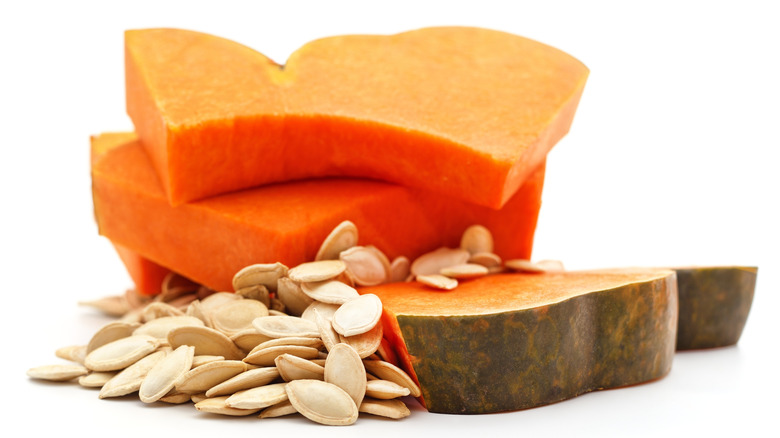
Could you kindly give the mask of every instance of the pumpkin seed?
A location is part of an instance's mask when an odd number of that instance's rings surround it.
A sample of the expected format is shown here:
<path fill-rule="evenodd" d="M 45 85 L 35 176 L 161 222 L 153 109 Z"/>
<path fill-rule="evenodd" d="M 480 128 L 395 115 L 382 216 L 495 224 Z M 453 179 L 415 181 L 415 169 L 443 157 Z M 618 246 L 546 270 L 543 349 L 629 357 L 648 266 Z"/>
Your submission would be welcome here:
<path fill-rule="evenodd" d="M 558 260 L 542 260 L 535 263 L 536 266 L 548 272 L 560 272 L 565 270 L 562 262 Z"/>
<path fill-rule="evenodd" d="M 162 302 L 153 302 L 144 307 L 141 313 L 142 320 L 146 322 L 163 317 L 176 316 L 180 316 L 184 315 L 184 312 L 175 307 L 170 304 Z"/>
<path fill-rule="evenodd" d="M 439 274 L 442 269 L 451 266 L 466 263 L 471 254 L 463 249 L 455 249 L 443 247 L 427 253 L 415 259 L 410 268 L 411 274 L 417 277 L 425 275 L 430 275 Z"/>
<path fill-rule="evenodd" d="M 386 256 L 379 250 L 372 246 L 356 246 L 340 253 L 338 258 L 345 263 L 347 271 L 358 286 L 372 286 L 381 284 L 387 282 L 390 277 L 390 264 Z"/>
<path fill-rule="evenodd" d="M 100 298 L 95 300 L 81 301 L 77 304 L 94 308 L 109 316 L 120 317 L 126 314 L 131 309 L 124 295 L 117 295 L 115 296 L 109 296 Z"/>
<path fill-rule="evenodd" d="M 256 300 L 262 303 L 267 307 L 271 306 L 270 305 L 270 294 L 269 290 L 266 286 L 258 284 L 253 286 L 245 287 L 235 291 L 235 294 L 245 299 Z"/>
<path fill-rule="evenodd" d="M 175 328 L 185 326 L 204 326 L 203 321 L 193 316 L 179 315 L 181 316 L 166 316 L 151 320 L 145 323 L 133 331 L 133 334 L 138 335 L 142 334 L 151 336 L 160 339 L 167 339 L 169 332 Z"/>
<path fill-rule="evenodd" d="M 101 346 L 89 353 L 85 358 L 85 366 L 92 371 L 111 371 L 120 370 L 134 363 L 152 352 L 160 346 L 160 340 L 146 335 L 132 335 L 114 341 Z"/>
<path fill-rule="evenodd" d="M 216 330 L 207 327 L 193 326 L 180 326 L 171 330 L 168 335 L 168 342 L 171 347 L 175 349 L 183 345 L 194 346 L 196 355 L 211 355 L 222 356 L 229 360 L 239 360 L 244 357 L 244 353 L 224 334 Z"/>
<path fill-rule="evenodd" d="M 354 223 L 347 220 L 338 224 L 324 240 L 315 257 L 315 261 L 328 260 L 333 260 L 338 259 L 341 252 L 357 245 L 358 241 L 358 230 Z"/>
<path fill-rule="evenodd" d="M 488 268 L 479 264 L 465 263 L 463 264 L 455 265 L 441 269 L 440 275 L 460 280 L 461 279 L 467 280 L 484 276 L 489 273 Z"/>
<path fill-rule="evenodd" d="M 390 282 L 401 282 L 405 281 L 410 274 L 410 268 L 411 262 L 407 257 L 403 256 L 399 256 L 392 261 L 390 265 Z"/>
<path fill-rule="evenodd" d="M 315 282 L 323 281 L 335 278 L 345 271 L 346 266 L 342 260 L 322 260 L 321 261 L 307 262 L 299 265 L 289 271 L 288 275 L 290 279 L 298 283 Z"/>
<path fill-rule="evenodd" d="M 496 254 L 489 252 L 481 252 L 477 253 L 472 253 L 467 262 L 477 264 L 490 268 L 497 267 L 502 265 L 502 261 L 501 257 Z"/>
<path fill-rule="evenodd" d="M 327 281 L 304 283 L 300 285 L 303 292 L 312 299 L 320 302 L 339 305 L 356 298 L 360 296 L 356 289 L 341 282 L 336 280 L 325 280 Z"/>
<path fill-rule="evenodd" d="M 283 264 L 278 262 L 269 264 L 258 264 L 247 266 L 240 270 L 234 275 L 232 283 L 235 292 L 243 288 L 256 285 L 262 285 L 272 291 L 277 291 L 277 279 L 288 275 L 288 268 Z"/>
<path fill-rule="evenodd" d="M 324 318 L 317 309 L 314 309 L 315 321 L 318 327 L 321 339 L 327 351 L 329 351 L 337 344 L 341 341 L 338 334 L 333 328 L 332 323 Z"/>
<path fill-rule="evenodd" d="M 284 305 L 290 315 L 296 316 L 300 316 L 304 311 L 314 300 L 302 291 L 300 285 L 296 283 L 286 276 L 278 280 L 277 297 Z"/>
<path fill-rule="evenodd" d="M 287 382 L 300 379 L 314 379 L 321 380 L 324 378 L 325 368 L 311 361 L 286 353 L 276 357 L 274 361 L 281 377 Z"/>
<path fill-rule="evenodd" d="M 456 288 L 458 284 L 458 280 L 439 274 L 434 274 L 432 275 L 420 275 L 416 277 L 417 281 L 428 286 L 432 287 L 436 289 L 445 290 L 452 290 Z"/>
<path fill-rule="evenodd" d="M 544 269 L 531 262 L 530 260 L 520 259 L 513 259 L 505 261 L 504 266 L 514 271 L 520 272 L 531 273 L 540 273 L 544 272 Z"/>
<path fill-rule="evenodd" d="M 260 333 L 254 327 L 244 330 L 231 336 L 230 339 L 240 348 L 245 351 L 250 351 L 258 345 L 273 338 Z"/>
<path fill-rule="evenodd" d="M 157 401 L 172 404 L 180 404 L 187 403 L 191 401 L 191 394 L 179 392 L 174 389 L 169 392 L 162 397 Z"/>
<path fill-rule="evenodd" d="M 57 364 L 53 365 L 46 365 L 28 369 L 26 374 L 30 377 L 35 379 L 53 381 L 68 381 L 88 374 L 89 370 L 85 366 L 78 364 Z"/>
<path fill-rule="evenodd" d="M 352 399 L 347 392 L 335 385 L 323 381 L 303 379 L 305 380 L 297 380 L 287 383 L 286 389 L 290 402 L 296 410 L 307 418 L 317 423 L 329 425 L 351 425 L 358 419 L 358 410 Z"/>
<path fill-rule="evenodd" d="M 112 371 L 110 372 L 92 372 L 86 375 L 79 377 L 78 381 L 79 385 L 83 387 L 94 388 L 100 388 L 118 373 L 118 371 Z"/>
<path fill-rule="evenodd" d="M 192 368 L 194 368 L 218 361 L 223 361 L 226 359 L 222 356 L 208 355 L 197 355 L 193 357 Z"/>
<path fill-rule="evenodd" d="M 334 384 L 346 391 L 350 396 L 354 402 L 355 406 L 359 406 L 366 392 L 366 371 L 358 352 L 350 345 L 343 343 L 339 343 L 332 348 L 327 357 L 324 369 L 324 381 Z"/>
<path fill-rule="evenodd" d="M 69 346 L 60 348 L 55 351 L 55 355 L 56 357 L 83 365 L 87 352 L 87 345 L 77 345 L 75 346 Z"/>
<path fill-rule="evenodd" d="M 332 325 L 335 331 L 341 335 L 348 337 L 365 333 L 371 330 L 378 322 L 382 314 L 382 303 L 378 296 L 371 294 L 365 294 L 343 304 L 334 314 L 332 320 Z"/>
<path fill-rule="evenodd" d="M 388 400 L 379 400 L 366 397 L 361 404 L 359 408 L 359 412 L 380 416 L 393 419 L 400 419 L 409 416 L 411 413 L 406 404 L 401 401 L 396 399 Z"/>
<path fill-rule="evenodd" d="M 138 390 L 149 371 L 160 361 L 166 356 L 166 352 L 162 351 L 158 351 L 148 355 L 124 369 L 102 386 L 99 394 L 99 398 L 119 397 L 129 394 Z"/>
<path fill-rule="evenodd" d="M 416 397 L 421 396 L 421 391 L 419 387 L 412 379 L 409 375 L 400 368 L 390 363 L 377 360 L 363 360 L 366 371 L 382 379 L 391 381 L 409 389 L 411 396 Z"/>
<path fill-rule="evenodd" d="M 288 383 L 277 383 L 239 391 L 228 397 L 225 403 L 230 407 L 242 409 L 261 409 L 278 403 L 288 399 L 288 395 L 285 389 Z"/>
<path fill-rule="evenodd" d="M 204 394 L 208 397 L 215 397 L 224 395 L 233 394 L 239 391 L 252 388 L 266 385 L 280 376 L 279 370 L 275 367 L 263 367 L 245 371 L 221 383 L 214 386 Z"/>
<path fill-rule="evenodd" d="M 292 405 L 288 399 L 266 408 L 261 411 L 259 418 L 274 418 L 294 414 L 298 412 Z"/>
<path fill-rule="evenodd" d="M 134 330 L 140 326 L 140 324 L 134 323 L 127 323 L 118 321 L 114 321 L 103 326 L 94 334 L 87 345 L 86 353 L 88 354 L 100 347 L 104 345 L 122 338 L 132 335 Z"/>
<path fill-rule="evenodd" d="M 274 366 L 276 357 L 285 353 L 297 356 L 306 359 L 312 359 L 318 357 L 319 350 L 311 347 L 295 345 L 279 345 L 253 350 L 242 360 L 246 363 L 261 366 Z"/>
<path fill-rule="evenodd" d="M 377 323 L 371 330 L 365 333 L 353 336 L 346 337 L 342 335 L 339 336 L 341 342 L 349 344 L 351 346 L 357 351 L 361 358 L 365 358 L 376 352 L 380 345 L 382 340 L 383 332 L 382 323 Z"/>
<path fill-rule="evenodd" d="M 204 392 L 221 383 L 233 377 L 246 371 L 247 366 L 243 361 L 230 360 L 214 361 L 198 367 L 193 367 L 180 377 L 176 383 L 175 387 L 177 391 L 190 394 Z"/>
<path fill-rule="evenodd" d="M 481 225 L 471 225 L 464 232 L 461 239 L 460 248 L 465 250 L 472 254 L 480 253 L 484 252 L 488 253 L 493 252 L 494 244 L 493 238 L 491 232 L 485 227 Z"/>
<path fill-rule="evenodd" d="M 143 380 L 139 389 L 139 397 L 142 402 L 147 403 L 153 403 L 161 398 L 174 388 L 178 380 L 191 368 L 193 357 L 195 353 L 195 347 L 187 345 L 180 345 L 171 353 L 154 365 Z"/>
<path fill-rule="evenodd" d="M 199 411 L 221 415 L 234 416 L 244 416 L 251 415 L 259 411 L 259 409 L 239 409 L 228 406 L 226 402 L 229 396 L 221 396 L 219 397 L 208 398 L 195 403 L 195 408 Z"/>
<path fill-rule="evenodd" d="M 319 337 L 319 332 L 314 322 L 299 317 L 289 316 L 267 316 L 254 319 L 252 324 L 258 332 L 272 338 L 276 338 L 288 336 L 309 337 Z"/>
<path fill-rule="evenodd" d="M 391 399 L 410 395 L 410 391 L 409 388 L 402 386 L 392 381 L 380 379 L 367 381 L 366 388 L 366 396 L 376 399 Z"/>
<path fill-rule="evenodd" d="M 311 347 L 318 349 L 322 347 L 323 343 L 321 339 L 312 337 L 304 337 L 288 336 L 290 337 L 275 338 L 264 342 L 256 346 L 250 353 L 264 348 L 283 345 L 294 345 Z"/>
<path fill-rule="evenodd" d="M 247 329 L 253 328 L 252 321 L 256 318 L 268 316 L 268 308 L 260 301 L 248 299 L 241 299 L 224 304 L 213 312 L 212 317 L 212 323 L 215 329 L 220 331 L 229 336 L 240 332 Z"/>
<path fill-rule="evenodd" d="M 329 322 L 332 320 L 332 317 L 335 312 L 340 306 L 340 304 L 332 304 L 315 301 L 302 313 L 301 318 L 314 322 L 316 322 L 314 312 L 316 309 L 324 319 Z"/>

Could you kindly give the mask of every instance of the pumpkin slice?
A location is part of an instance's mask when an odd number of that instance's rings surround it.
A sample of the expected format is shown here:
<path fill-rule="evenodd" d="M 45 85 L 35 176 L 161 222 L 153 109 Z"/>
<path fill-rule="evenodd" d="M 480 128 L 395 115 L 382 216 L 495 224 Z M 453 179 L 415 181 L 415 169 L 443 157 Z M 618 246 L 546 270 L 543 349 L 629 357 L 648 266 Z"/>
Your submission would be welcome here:
<path fill-rule="evenodd" d="M 382 180 L 425 189 L 493 208 L 504 206 L 523 183 L 533 175 L 555 143 L 568 132 L 589 72 L 586 67 L 568 54 L 539 42 L 502 32 L 468 27 L 425 28 L 389 36 L 354 35 L 326 38 L 310 42 L 291 55 L 286 65 L 279 65 L 257 52 L 235 42 L 206 34 L 176 29 L 129 30 L 126 34 L 126 109 L 149 153 L 171 203 L 175 204 L 269 183 L 328 176 L 353 176 Z"/>
<path fill-rule="evenodd" d="M 125 267 L 135 286 L 136 291 L 143 295 L 155 295 L 160 293 L 163 282 L 171 270 L 140 256 L 133 251 L 119 244 L 113 243 L 114 248 Z"/>
<path fill-rule="evenodd" d="M 539 168 L 506 206 L 499 211 L 444 197 L 427 191 L 407 188 L 376 181 L 349 179 L 310 180 L 262 187 L 171 207 L 143 148 L 138 141 L 125 142 L 126 136 L 107 134 L 93 138 L 94 150 L 108 150 L 94 160 L 92 168 L 94 205 L 100 233 L 116 243 L 132 250 L 152 261 L 212 289 L 231 291 L 233 275 L 247 265 L 280 262 L 291 268 L 301 263 L 314 260 L 321 243 L 335 226 L 345 220 L 354 222 L 360 231 L 360 239 L 379 248 L 391 259 L 399 256 L 416 257 L 439 246 L 458 247 L 463 230 L 476 223 L 489 227 L 496 239 L 495 253 L 507 258 L 530 256 L 543 183 L 544 168 Z"/>
<path fill-rule="evenodd" d="M 636 384 L 660 378 L 669 372 L 674 354 L 678 311 L 675 272 L 666 270 L 607 272 L 574 272 L 535 274 L 498 274 L 463 282 L 452 292 L 440 292 L 416 282 L 396 283 L 359 289 L 361 293 L 379 295 L 384 309 L 382 321 L 386 337 L 394 346 L 402 366 L 418 383 L 422 391 L 421 402 L 432 412 L 477 414 L 523 409 L 549 404 L 595 390 Z"/>
<path fill-rule="evenodd" d="M 685 350 L 715 348 L 733 345 L 737 343 L 745 326 L 754 295 L 758 269 L 754 267 L 740 266 L 712 266 L 704 267 L 675 268 L 678 280 L 679 302 L 679 323 L 677 339 L 677 350 Z"/>

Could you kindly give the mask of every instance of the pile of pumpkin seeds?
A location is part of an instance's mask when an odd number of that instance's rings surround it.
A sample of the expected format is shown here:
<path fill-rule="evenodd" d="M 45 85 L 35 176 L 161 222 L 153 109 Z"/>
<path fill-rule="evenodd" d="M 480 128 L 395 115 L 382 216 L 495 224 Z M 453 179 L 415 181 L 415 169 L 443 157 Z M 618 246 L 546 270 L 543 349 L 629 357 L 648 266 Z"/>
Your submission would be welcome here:
<path fill-rule="evenodd" d="M 99 388 L 99 398 L 121 397 L 135 392 L 143 403 L 193 403 L 198 411 L 231 416 L 258 415 L 260 419 L 296 414 L 325 425 L 349 425 L 356 421 L 360 412 L 399 420 L 411 414 L 402 397 L 420 397 L 421 390 L 412 378 L 397 365 L 397 359 L 382 330 L 382 303 L 375 294 L 359 294 L 356 287 L 415 280 L 440 290 L 453 290 L 459 281 L 503 271 L 540 272 L 562 270 L 560 263 L 511 260 L 504 262 L 493 251 L 493 238 L 486 228 L 475 224 L 464 231 L 460 249 L 440 248 L 411 261 L 403 256 L 391 261 L 375 246 L 359 246 L 357 227 L 345 220 L 326 237 L 313 261 L 289 268 L 280 263 L 249 265 L 234 275 L 232 292 L 216 292 L 171 273 L 165 280 L 158 295 L 149 298 L 131 290 L 124 294 L 84 303 L 118 318 L 99 329 L 86 344 L 57 349 L 56 356 L 71 363 L 29 368 L 28 377 L 54 381 L 77 381 L 81 386 Z"/>

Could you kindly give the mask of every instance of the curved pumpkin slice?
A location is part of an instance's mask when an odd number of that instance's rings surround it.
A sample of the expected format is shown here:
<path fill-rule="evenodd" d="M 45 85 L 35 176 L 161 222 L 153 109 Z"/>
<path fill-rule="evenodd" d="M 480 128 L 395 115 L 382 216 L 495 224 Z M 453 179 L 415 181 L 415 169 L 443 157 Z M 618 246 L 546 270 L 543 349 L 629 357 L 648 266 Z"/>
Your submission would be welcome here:
<path fill-rule="evenodd" d="M 105 134 L 93 138 L 93 151 L 106 151 L 92 160 L 93 199 L 99 231 L 102 235 L 152 261 L 215 290 L 232 290 L 232 278 L 237 271 L 251 264 L 280 262 L 291 267 L 314 259 L 321 243 L 335 226 L 345 220 L 354 222 L 360 231 L 360 241 L 374 245 L 391 258 L 401 255 L 413 258 L 440 246 L 458 247 L 462 233 L 470 225 L 478 223 L 488 227 L 495 237 L 495 252 L 505 258 L 526 258 L 530 256 L 539 209 L 544 176 L 544 167 L 539 168 L 502 210 L 497 211 L 431 193 L 376 181 L 353 179 L 312 180 L 266 186 L 171 207 L 147 156 L 139 141 L 126 142 L 123 134 Z"/>
<path fill-rule="evenodd" d="M 172 205 L 269 183 L 328 176 L 357 176 L 425 189 L 493 208 L 501 208 L 544 160 L 548 151 L 569 129 L 589 70 L 572 56 L 536 41 L 493 30 L 459 27 L 423 29 L 389 36 L 356 35 L 326 38 L 305 44 L 281 67 L 263 55 L 237 43 L 206 34 L 176 29 L 135 30 L 126 32 L 126 67 L 127 111 L 148 150 Z"/>
<path fill-rule="evenodd" d="M 551 274 L 500 274 L 462 282 L 452 292 L 438 292 L 417 282 L 397 283 L 359 289 L 361 293 L 374 293 L 382 300 L 384 312 L 382 320 L 386 338 L 392 343 L 402 365 L 422 388 L 422 402 L 429 411 L 443 413 L 488 413 L 529 408 L 561 401 L 590 391 L 636 384 L 664 377 L 670 369 L 674 352 L 678 312 L 675 272 L 666 270 L 604 272 L 570 272 Z"/>

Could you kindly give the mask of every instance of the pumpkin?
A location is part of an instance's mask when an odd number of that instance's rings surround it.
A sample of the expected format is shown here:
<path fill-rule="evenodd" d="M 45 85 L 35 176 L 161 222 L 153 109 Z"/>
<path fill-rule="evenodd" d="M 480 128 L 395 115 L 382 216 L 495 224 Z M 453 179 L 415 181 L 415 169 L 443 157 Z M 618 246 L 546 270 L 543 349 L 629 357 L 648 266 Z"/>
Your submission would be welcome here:
<path fill-rule="evenodd" d="M 444 27 L 423 29 L 387 36 L 355 35 L 326 38 L 310 42 L 292 54 L 284 66 L 245 46 L 208 34 L 176 29 L 143 29 L 126 31 L 126 109 L 151 157 L 172 205 L 269 183 L 330 176 L 371 178 L 419 188 L 493 208 L 503 207 L 546 158 L 547 152 L 569 131 L 589 70 L 570 55 L 544 44 L 504 32 L 468 27 Z"/>

